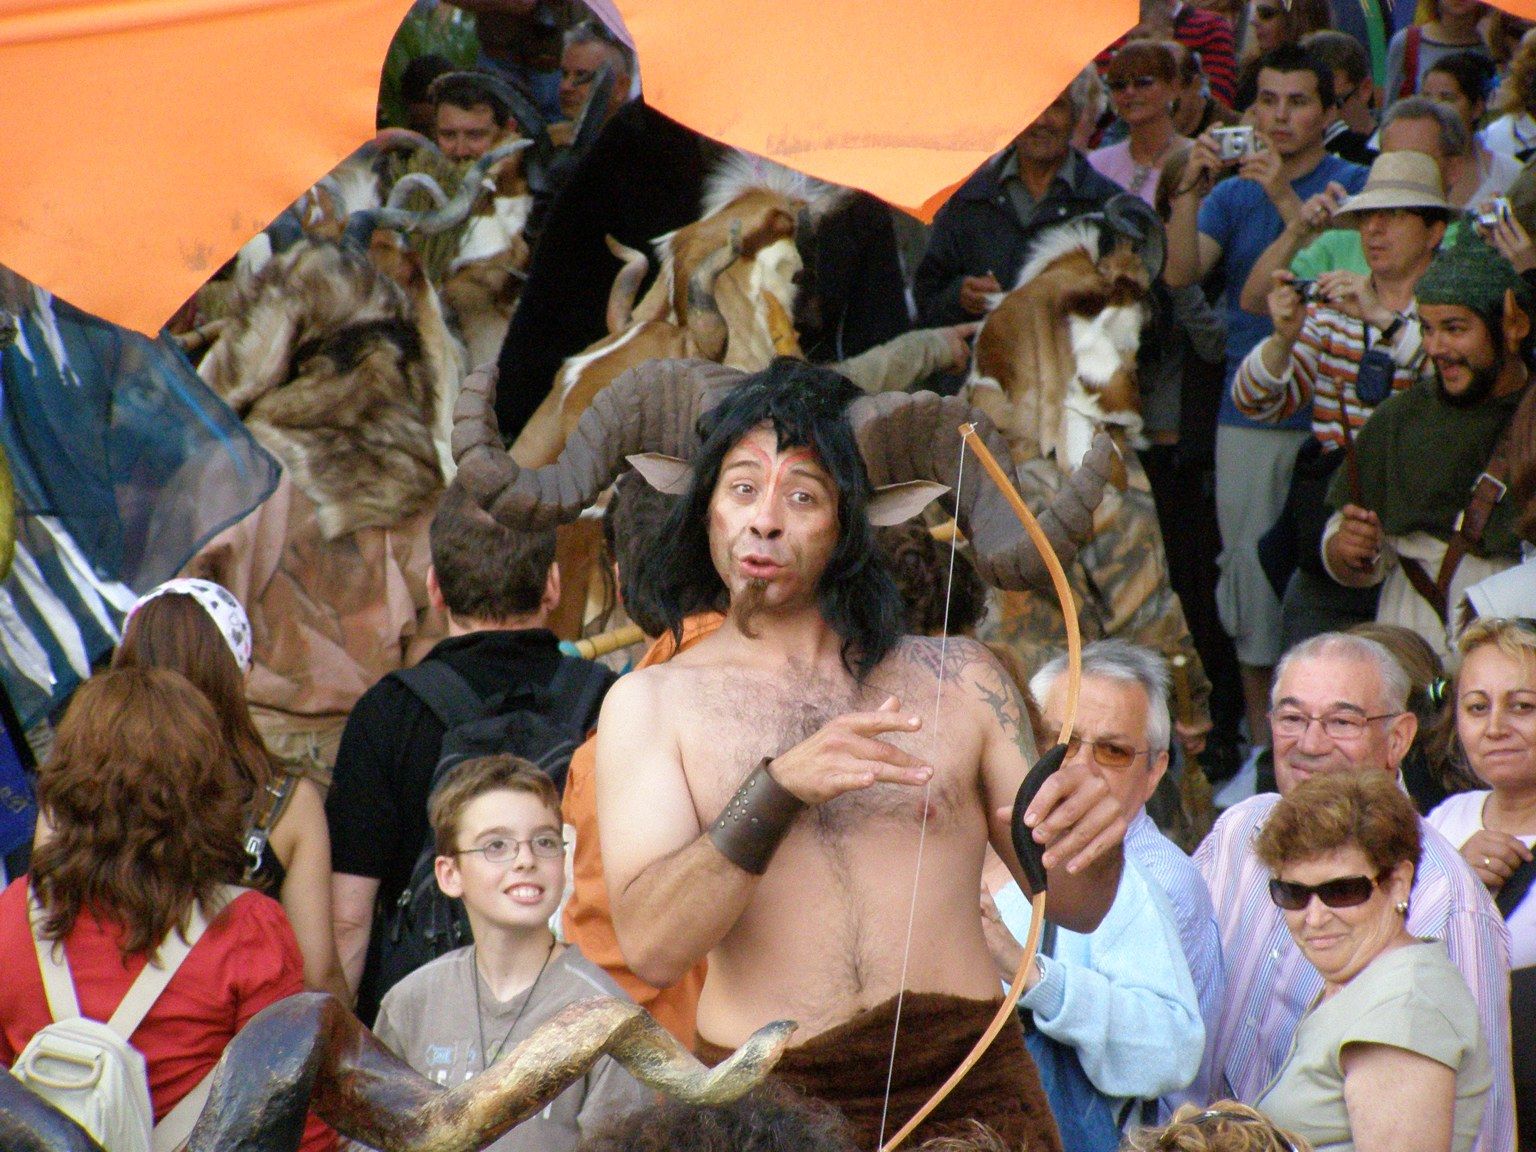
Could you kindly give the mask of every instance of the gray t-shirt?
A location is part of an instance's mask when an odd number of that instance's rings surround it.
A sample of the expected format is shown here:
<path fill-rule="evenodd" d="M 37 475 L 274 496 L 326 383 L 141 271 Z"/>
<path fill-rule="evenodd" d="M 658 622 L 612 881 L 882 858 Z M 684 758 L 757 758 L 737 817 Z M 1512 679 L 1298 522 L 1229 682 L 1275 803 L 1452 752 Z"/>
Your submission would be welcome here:
<path fill-rule="evenodd" d="M 474 967 L 472 946 L 442 956 L 408 976 L 385 995 L 373 1030 L 381 1041 L 419 1073 L 447 1088 L 465 1082 L 572 1002 L 600 995 L 628 1000 L 627 994 L 572 946 L 550 962 L 533 989 L 499 1003 Z M 569 1152 L 585 1134 L 608 1119 L 650 1103 L 654 1094 L 606 1055 L 547 1106 L 491 1145 L 489 1152 Z M 479 1046 L 482 1031 L 491 1057 L 483 1065 Z M 475 983 L 479 983 L 482 1020 L 477 1029 Z"/>
<path fill-rule="evenodd" d="M 1386 1044 L 1428 1057 L 1454 1070 L 1453 1151 L 1468 1152 L 1477 1136 L 1492 1074 L 1475 1002 L 1458 969 L 1450 963 L 1442 942 L 1428 940 L 1396 948 L 1376 958 L 1330 999 L 1316 1004 L 1299 1023 L 1289 1059 L 1255 1105 L 1279 1126 L 1302 1134 L 1320 1152 L 1352 1152 L 1354 1147 L 1345 1100 L 1341 1054 L 1344 1047 L 1355 1042 Z"/>

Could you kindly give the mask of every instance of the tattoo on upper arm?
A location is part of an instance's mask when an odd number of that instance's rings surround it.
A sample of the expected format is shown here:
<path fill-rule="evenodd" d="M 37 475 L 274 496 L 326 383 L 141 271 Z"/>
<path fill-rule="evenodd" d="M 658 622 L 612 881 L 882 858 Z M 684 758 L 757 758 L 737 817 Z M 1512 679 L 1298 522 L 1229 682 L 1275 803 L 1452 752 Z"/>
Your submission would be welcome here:
<path fill-rule="evenodd" d="M 1034 735 L 1021 693 L 1007 672 L 983 644 L 965 637 L 951 637 L 946 641 L 924 637 L 908 639 L 904 653 L 911 662 L 946 683 L 963 683 L 972 689 L 991 711 L 1005 735 L 1013 741 L 1026 758 L 1032 761 L 1036 753 Z"/>

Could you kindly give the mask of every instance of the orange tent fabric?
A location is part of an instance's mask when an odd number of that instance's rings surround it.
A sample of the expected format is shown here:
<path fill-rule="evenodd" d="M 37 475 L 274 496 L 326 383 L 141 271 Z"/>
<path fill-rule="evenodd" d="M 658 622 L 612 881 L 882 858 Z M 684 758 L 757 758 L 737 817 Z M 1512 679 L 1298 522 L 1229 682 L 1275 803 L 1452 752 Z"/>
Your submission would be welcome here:
<path fill-rule="evenodd" d="M 964 5 L 905 0 L 616 0 L 637 47 L 647 102 L 706 135 L 833 182 L 854 186 L 927 217 L 937 210 L 948 191 L 1034 119 L 1091 59 L 1138 20 L 1137 0 L 972 0 Z"/>
<path fill-rule="evenodd" d="M 0 261 L 85 310 L 152 335 L 190 294 L 244 243 L 347 154 L 372 137 L 381 67 L 391 38 L 410 6 L 408 0 L 0 0 L 1 139 L 6 143 L 6 162 L 0 166 Z"/>

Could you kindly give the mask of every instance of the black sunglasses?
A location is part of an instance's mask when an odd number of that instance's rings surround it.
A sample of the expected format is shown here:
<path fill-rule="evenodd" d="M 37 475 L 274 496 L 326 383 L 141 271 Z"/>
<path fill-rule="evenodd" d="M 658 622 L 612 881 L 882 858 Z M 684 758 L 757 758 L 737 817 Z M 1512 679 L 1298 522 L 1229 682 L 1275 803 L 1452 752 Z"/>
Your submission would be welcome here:
<path fill-rule="evenodd" d="M 1317 885 L 1309 885 L 1273 878 L 1269 881 L 1269 892 L 1273 903 L 1280 908 L 1289 911 L 1302 911 L 1307 907 L 1314 895 L 1321 899 L 1325 906 L 1334 909 L 1359 906 L 1369 900 L 1374 890 L 1387 875 L 1389 871 L 1384 871 L 1375 877 L 1355 876 L 1333 879 Z"/>
<path fill-rule="evenodd" d="M 1120 92 L 1129 88 L 1142 89 L 1149 88 L 1158 82 L 1159 78 L 1154 76 L 1144 74 L 1131 78 L 1122 78 L 1106 81 L 1106 86 L 1110 92 Z"/>

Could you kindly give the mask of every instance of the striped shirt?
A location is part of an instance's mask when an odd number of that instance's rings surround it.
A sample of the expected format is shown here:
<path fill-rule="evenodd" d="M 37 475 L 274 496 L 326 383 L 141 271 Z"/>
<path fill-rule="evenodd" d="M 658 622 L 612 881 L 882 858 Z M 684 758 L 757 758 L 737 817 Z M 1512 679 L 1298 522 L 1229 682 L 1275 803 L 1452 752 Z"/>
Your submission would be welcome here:
<path fill-rule="evenodd" d="M 1270 900 L 1267 889 L 1268 873 L 1250 848 L 1266 815 L 1280 797 L 1272 793 L 1253 797 L 1225 812 L 1193 857 L 1211 892 L 1219 926 L 1226 974 L 1225 997 L 1219 1025 L 1208 1043 L 1207 1059 L 1215 1071 L 1211 1085 L 1212 1097 L 1228 1096 L 1251 1103 L 1259 1098 L 1285 1064 L 1299 1019 L 1324 988 L 1322 978 L 1294 944 L 1281 912 Z M 1477 1004 L 1494 1070 L 1475 1152 L 1516 1152 L 1509 1008 L 1509 941 L 1506 926 L 1481 882 L 1442 835 L 1421 818 L 1422 857 L 1410 899 L 1407 931 L 1417 936 L 1444 940 L 1450 958 L 1464 977 Z"/>
<path fill-rule="evenodd" d="M 1270 373 L 1263 361 L 1264 340 L 1249 352 L 1232 380 L 1232 398 L 1239 412 L 1253 420 L 1279 422 L 1312 403 L 1312 435 L 1330 449 L 1344 446 L 1340 414 L 1341 396 L 1353 436 L 1372 411 L 1361 403 L 1355 389 L 1358 368 L 1366 350 L 1367 325 L 1323 304 L 1309 303 L 1304 323 L 1285 370 L 1278 377 Z M 1431 365 L 1423 351 L 1421 330 L 1415 306 L 1390 345 L 1385 346 L 1394 360 L 1393 392 L 1410 388 Z M 1379 330 L 1371 328 L 1372 346 L 1381 347 Z"/>
<path fill-rule="evenodd" d="M 1175 925 L 1193 981 L 1207 1037 L 1215 1035 L 1223 997 L 1224 979 L 1219 932 L 1213 905 L 1204 881 L 1188 855 L 1159 831 L 1143 809 L 1131 823 L 1124 840 L 1124 850 L 1146 879 L 1164 893 L 1173 911 Z M 1208 1100 L 1209 1065 L 1204 1061 L 1200 1074 L 1186 1090 L 1166 1098 L 1171 1108 L 1186 1100 L 1203 1103 Z"/>

